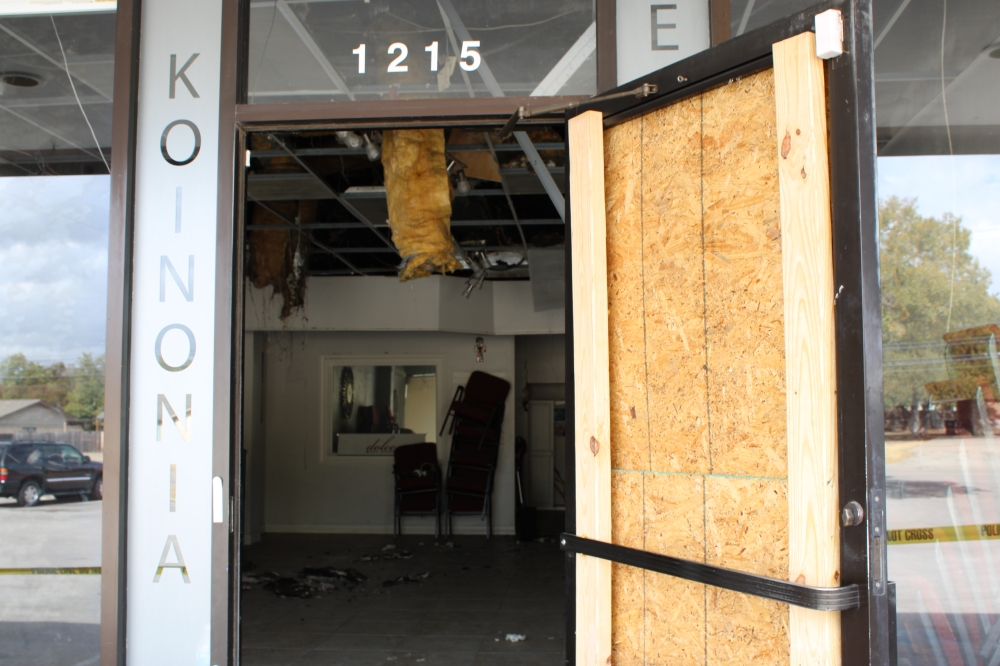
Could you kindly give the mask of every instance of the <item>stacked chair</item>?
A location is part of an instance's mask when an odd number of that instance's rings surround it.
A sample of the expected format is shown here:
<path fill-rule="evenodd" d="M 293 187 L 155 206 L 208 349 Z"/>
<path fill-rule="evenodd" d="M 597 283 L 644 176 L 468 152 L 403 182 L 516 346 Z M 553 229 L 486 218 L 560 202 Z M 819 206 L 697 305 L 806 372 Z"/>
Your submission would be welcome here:
<path fill-rule="evenodd" d="M 505 403 L 510 390 L 510 382 L 486 373 L 477 371 L 472 373 L 465 387 L 458 386 L 439 435 L 443 435 L 447 428 L 452 436 L 451 450 L 445 482 L 445 511 L 447 515 L 447 532 L 451 535 L 451 516 L 456 515 L 478 515 L 487 522 L 487 539 L 492 535 L 492 494 L 500 444 Z"/>
<path fill-rule="evenodd" d="M 435 519 L 435 538 L 440 536 L 440 501 L 441 479 L 437 456 L 437 446 L 434 442 L 398 446 L 394 451 L 393 473 L 395 478 L 394 534 L 398 536 L 401 531 L 401 518 L 403 514 L 418 515 L 433 515 Z"/>

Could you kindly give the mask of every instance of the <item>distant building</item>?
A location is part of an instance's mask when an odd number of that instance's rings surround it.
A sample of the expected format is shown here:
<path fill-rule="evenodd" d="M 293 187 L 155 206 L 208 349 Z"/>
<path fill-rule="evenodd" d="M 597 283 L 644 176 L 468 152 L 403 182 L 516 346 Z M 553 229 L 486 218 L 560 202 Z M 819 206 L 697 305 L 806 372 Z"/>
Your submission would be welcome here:
<path fill-rule="evenodd" d="M 78 431 L 83 429 L 81 421 L 71 416 L 58 407 L 38 399 L 10 399 L 0 401 L 0 440 L 30 437 L 37 434 Z"/>

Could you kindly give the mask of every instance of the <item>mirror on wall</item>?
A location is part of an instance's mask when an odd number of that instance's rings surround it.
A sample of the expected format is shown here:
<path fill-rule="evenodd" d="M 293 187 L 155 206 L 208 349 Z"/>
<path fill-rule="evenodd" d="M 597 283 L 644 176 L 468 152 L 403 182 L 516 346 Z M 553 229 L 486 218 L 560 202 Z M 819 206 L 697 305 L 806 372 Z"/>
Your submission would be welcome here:
<path fill-rule="evenodd" d="M 421 365 L 333 365 L 328 368 L 328 381 L 331 388 L 325 408 L 330 416 L 332 447 L 332 453 L 339 455 L 390 455 L 398 445 L 435 441 L 437 428 L 437 374 L 435 366 Z"/>

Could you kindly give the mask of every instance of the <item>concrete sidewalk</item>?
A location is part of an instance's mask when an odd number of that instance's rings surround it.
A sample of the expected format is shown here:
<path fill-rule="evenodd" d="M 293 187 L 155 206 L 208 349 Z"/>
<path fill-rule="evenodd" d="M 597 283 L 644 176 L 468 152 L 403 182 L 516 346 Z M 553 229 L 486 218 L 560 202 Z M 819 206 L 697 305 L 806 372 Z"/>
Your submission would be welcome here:
<path fill-rule="evenodd" d="M 0 664 L 7 666 L 89 666 L 98 662 L 99 646 L 100 575 L 0 575 L 0 598 L 7 600 L 0 605 Z M 55 501 L 48 498 L 34 508 L 19 508 L 12 500 L 0 499 L 0 569 L 31 567 L 100 567 L 101 502 Z"/>

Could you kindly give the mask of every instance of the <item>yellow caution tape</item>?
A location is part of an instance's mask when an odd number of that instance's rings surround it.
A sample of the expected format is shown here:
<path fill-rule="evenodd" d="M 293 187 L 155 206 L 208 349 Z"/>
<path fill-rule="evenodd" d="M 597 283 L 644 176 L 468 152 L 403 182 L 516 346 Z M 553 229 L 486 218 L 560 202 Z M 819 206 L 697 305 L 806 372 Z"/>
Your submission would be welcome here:
<path fill-rule="evenodd" d="M 982 525 L 971 525 L 919 528 L 901 529 L 888 530 L 888 545 L 896 545 L 943 542 L 989 540 L 1000 539 L 1000 524 L 984 524 Z"/>
<path fill-rule="evenodd" d="M 49 568 L 39 568 L 0 568 L 0 575 L 65 575 L 80 574 L 84 575 L 101 574 L 101 567 L 71 567 Z"/>

